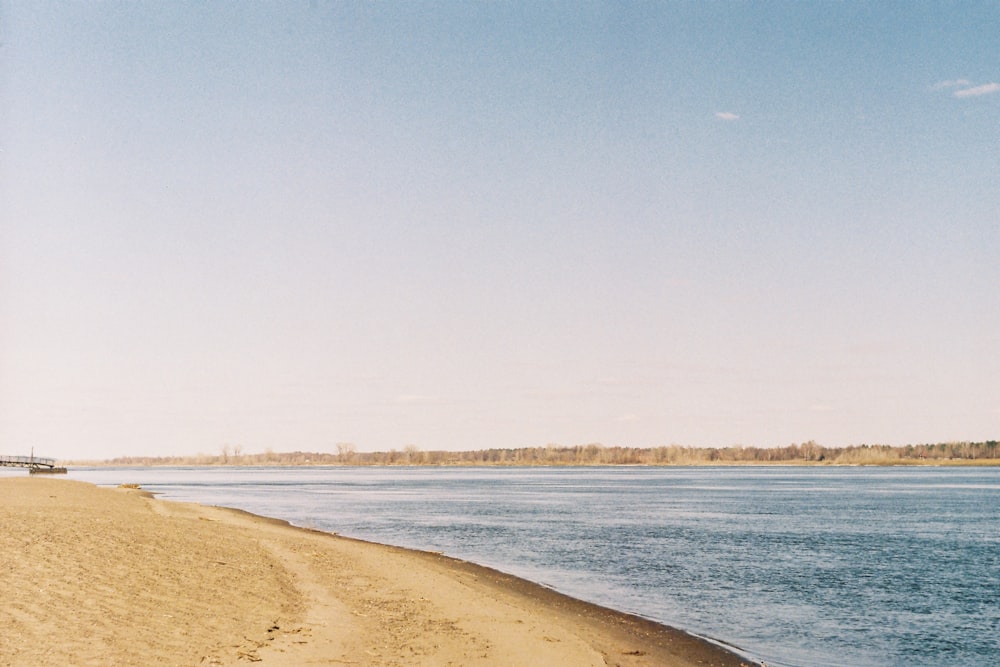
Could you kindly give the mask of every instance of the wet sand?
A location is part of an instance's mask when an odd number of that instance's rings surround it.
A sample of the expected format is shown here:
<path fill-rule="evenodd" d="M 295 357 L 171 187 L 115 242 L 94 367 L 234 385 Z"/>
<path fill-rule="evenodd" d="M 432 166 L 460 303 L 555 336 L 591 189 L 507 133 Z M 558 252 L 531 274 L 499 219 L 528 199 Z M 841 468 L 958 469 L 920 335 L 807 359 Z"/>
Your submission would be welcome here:
<path fill-rule="evenodd" d="M 386 546 L 293 527 L 284 522 L 227 509 L 157 500 L 138 490 L 100 488 L 71 480 L 26 477 L 0 478 L 0 665 L 40 667 L 74 665 L 379 665 L 431 667 L 454 666 L 740 666 L 751 662 L 681 631 L 570 598 L 533 583 L 480 566 L 435 554 Z"/>

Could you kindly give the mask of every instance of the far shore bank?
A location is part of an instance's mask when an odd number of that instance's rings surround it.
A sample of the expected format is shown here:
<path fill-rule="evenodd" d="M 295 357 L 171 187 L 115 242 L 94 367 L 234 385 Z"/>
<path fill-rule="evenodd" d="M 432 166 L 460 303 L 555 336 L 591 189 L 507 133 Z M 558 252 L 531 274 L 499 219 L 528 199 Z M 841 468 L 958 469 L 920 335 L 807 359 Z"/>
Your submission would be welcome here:
<path fill-rule="evenodd" d="M 381 545 L 290 526 L 286 522 L 228 509 L 158 500 L 141 490 L 100 488 L 84 482 L 24 476 L 0 478 L 0 559 L 9 570 L 0 580 L 0 620 L 7 630 L 0 634 L 0 665 L 40 667 L 73 664 L 168 665 L 269 665 L 334 664 L 438 666 L 577 665 L 749 667 L 755 663 L 712 642 L 657 623 L 571 598 L 539 585 L 477 565 L 436 554 Z"/>
<path fill-rule="evenodd" d="M 306 466 L 332 465 L 351 466 L 422 466 L 441 467 L 496 466 L 500 467 L 625 466 L 673 467 L 750 465 L 767 466 L 1000 466 L 1000 441 L 990 440 L 982 442 L 955 442 L 899 446 L 879 445 L 853 445 L 845 447 L 826 447 L 811 441 L 782 447 L 757 447 L 735 446 L 716 448 L 702 448 L 674 445 L 654 447 L 607 446 L 596 444 L 569 446 L 551 445 L 547 446 L 457 451 L 425 450 L 410 445 L 401 451 L 358 452 L 353 444 L 345 443 L 336 444 L 336 453 L 308 451 L 246 453 L 241 446 L 223 446 L 218 454 L 203 454 L 176 456 L 122 456 L 109 459 L 64 459 L 60 464 L 81 466 L 158 465 Z"/>
<path fill-rule="evenodd" d="M 617 464 L 595 463 L 467 463 L 463 462 L 429 463 L 396 462 L 392 463 L 352 463 L 319 461 L 296 462 L 274 461 L 225 462 L 205 461 L 199 457 L 179 457 L 175 459 L 145 463 L 132 462 L 85 460 L 58 461 L 59 465 L 73 467 L 139 468 L 150 467 L 209 467 L 214 468 L 293 467 L 344 467 L 367 468 L 401 467 L 442 468 L 469 468 L 478 467 L 501 468 L 558 468 L 562 467 L 617 468 L 699 468 L 722 467 L 789 467 L 853 468 L 864 467 L 879 468 L 896 467 L 1000 467 L 1000 459 L 909 461 L 911 460 L 876 463 L 843 463 L 812 461 L 768 462 L 719 462 L 678 464 Z"/>

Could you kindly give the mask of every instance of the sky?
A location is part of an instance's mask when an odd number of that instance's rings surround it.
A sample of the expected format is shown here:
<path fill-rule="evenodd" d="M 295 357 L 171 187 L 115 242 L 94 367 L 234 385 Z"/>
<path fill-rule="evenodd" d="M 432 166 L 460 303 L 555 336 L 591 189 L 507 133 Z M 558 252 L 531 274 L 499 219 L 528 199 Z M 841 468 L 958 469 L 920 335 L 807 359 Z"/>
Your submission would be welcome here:
<path fill-rule="evenodd" d="M 598 443 L 627 446 L 780 446 L 810 440 L 829 446 L 997 439 L 1000 432 L 1000 5 L 995 2 L 280 2 L 0 2 L 0 453 L 75 458 L 213 453 L 238 445 L 245 451 L 331 451 L 348 442 L 361 451 L 464 449 Z"/>

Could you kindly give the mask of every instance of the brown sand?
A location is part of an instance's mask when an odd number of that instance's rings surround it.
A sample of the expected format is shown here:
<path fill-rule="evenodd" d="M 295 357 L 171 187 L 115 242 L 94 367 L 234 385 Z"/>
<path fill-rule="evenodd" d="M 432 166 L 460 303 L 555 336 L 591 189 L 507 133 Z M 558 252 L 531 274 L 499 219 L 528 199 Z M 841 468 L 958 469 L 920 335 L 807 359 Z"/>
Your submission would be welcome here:
<path fill-rule="evenodd" d="M 141 491 L 103 488 L 65 479 L 0 478 L 0 664 L 32 667 L 78 665 L 262 665 L 537 666 L 737 666 L 751 663 L 683 632 L 566 597 L 541 586 L 482 567 L 437 555 L 342 538 L 231 510 L 155 500 Z"/>

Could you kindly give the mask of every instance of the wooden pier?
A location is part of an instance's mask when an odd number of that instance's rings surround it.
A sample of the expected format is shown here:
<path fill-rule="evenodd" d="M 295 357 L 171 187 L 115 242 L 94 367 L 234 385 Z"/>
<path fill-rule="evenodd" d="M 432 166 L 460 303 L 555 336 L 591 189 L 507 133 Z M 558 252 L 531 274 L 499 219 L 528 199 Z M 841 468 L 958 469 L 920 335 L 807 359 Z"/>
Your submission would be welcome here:
<path fill-rule="evenodd" d="M 32 454 L 31 456 L 18 456 L 0 455 L 0 467 L 18 467 L 27 468 L 30 474 L 64 474 L 68 471 L 65 467 L 56 467 L 56 459 L 41 457 L 36 457 Z"/>

